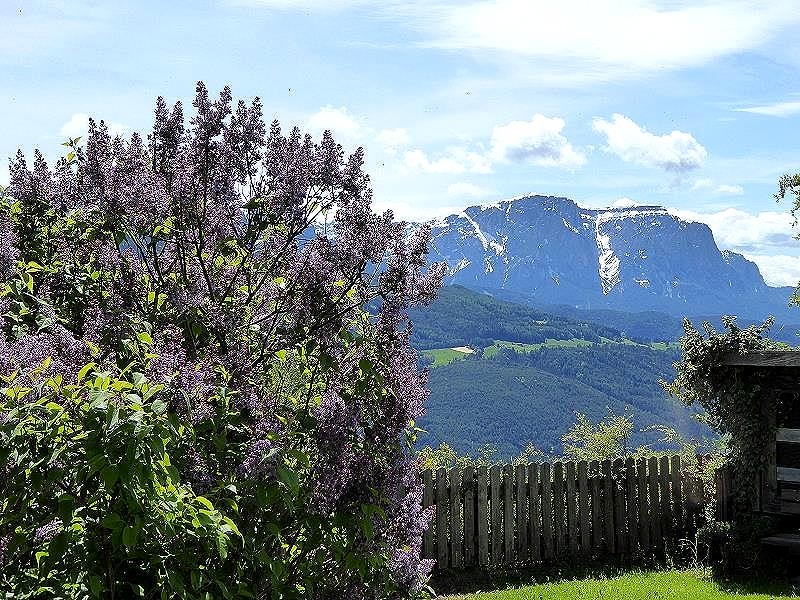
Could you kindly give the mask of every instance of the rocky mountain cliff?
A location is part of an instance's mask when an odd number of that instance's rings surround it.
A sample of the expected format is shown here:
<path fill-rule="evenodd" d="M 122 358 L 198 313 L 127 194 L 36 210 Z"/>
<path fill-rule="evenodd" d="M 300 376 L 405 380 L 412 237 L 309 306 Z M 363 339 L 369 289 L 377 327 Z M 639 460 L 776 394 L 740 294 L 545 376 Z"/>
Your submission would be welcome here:
<path fill-rule="evenodd" d="M 710 229 L 704 224 L 683 221 L 659 206 L 640 206 L 598 210 L 582 208 L 570 199 L 533 195 L 484 206 L 472 206 L 458 214 L 434 221 L 431 260 L 447 260 L 450 270 L 448 282 L 495 294 L 545 304 L 566 304 L 582 308 L 610 308 L 629 311 L 658 310 L 674 315 L 735 314 L 743 318 L 760 319 L 771 313 L 780 319 L 791 318 L 786 306 L 792 288 L 767 287 L 756 265 L 740 255 L 717 247 Z"/>

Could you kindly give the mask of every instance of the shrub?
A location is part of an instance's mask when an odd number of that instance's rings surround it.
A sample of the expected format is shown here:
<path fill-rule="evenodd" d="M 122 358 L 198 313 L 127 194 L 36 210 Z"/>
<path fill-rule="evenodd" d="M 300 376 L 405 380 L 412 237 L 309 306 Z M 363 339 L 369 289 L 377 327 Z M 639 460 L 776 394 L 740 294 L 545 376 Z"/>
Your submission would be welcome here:
<path fill-rule="evenodd" d="M 395 598 L 421 596 L 430 566 L 419 559 L 419 544 L 425 520 L 411 447 L 427 390 L 408 341 L 407 306 L 430 301 L 441 283 L 443 265 L 426 266 L 427 228 L 410 232 L 389 213 L 374 215 L 361 149 L 347 158 L 327 131 L 318 144 L 295 128 L 284 136 L 277 121 L 265 127 L 259 99 L 233 107 L 229 88 L 213 101 L 200 82 L 188 128 L 179 102 L 170 111 L 159 97 L 151 135 L 112 139 L 105 125 L 91 120 L 87 140 L 69 140 L 69 153 L 51 168 L 38 152 L 31 168 L 20 152 L 10 165 L 11 182 L 0 201 L 0 273 L 3 283 L 0 370 L 5 382 L 0 401 L 0 498 L 0 585 L 20 597 L 146 597 Z M 380 308 L 371 315 L 363 307 L 378 298 Z"/>

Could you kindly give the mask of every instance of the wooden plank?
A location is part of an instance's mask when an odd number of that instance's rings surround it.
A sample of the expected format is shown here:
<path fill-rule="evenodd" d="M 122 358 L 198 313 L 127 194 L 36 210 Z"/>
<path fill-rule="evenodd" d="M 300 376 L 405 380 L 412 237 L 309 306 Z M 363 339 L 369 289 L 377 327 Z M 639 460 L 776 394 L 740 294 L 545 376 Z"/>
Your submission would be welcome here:
<path fill-rule="evenodd" d="M 513 465 L 504 465 L 503 472 L 503 529 L 504 533 L 503 548 L 503 560 L 505 564 L 511 564 L 514 560 L 514 500 L 513 477 L 514 472 Z"/>
<path fill-rule="evenodd" d="M 476 538 L 476 526 L 477 508 L 476 504 L 475 471 L 473 466 L 465 466 L 463 473 L 462 485 L 464 492 L 463 510 L 464 520 L 464 567 L 475 567 L 477 555 Z"/>
<path fill-rule="evenodd" d="M 450 565 L 457 570 L 463 566 L 463 532 L 462 528 L 463 512 L 463 507 L 461 495 L 461 468 L 455 467 L 450 470 L 449 476 L 450 482 Z"/>
<path fill-rule="evenodd" d="M 491 527 L 491 552 L 489 562 L 490 566 L 500 566 L 502 562 L 503 543 L 502 526 L 501 469 L 500 465 L 492 465 L 489 472 L 490 478 Z"/>
<path fill-rule="evenodd" d="M 670 484 L 671 477 L 669 472 L 670 466 L 670 462 L 669 457 L 665 455 L 659 459 L 659 486 L 660 504 L 661 528 L 663 537 L 667 540 L 672 540 L 673 536 L 672 518 Z"/>
<path fill-rule="evenodd" d="M 540 470 L 540 478 L 542 526 L 542 546 L 543 556 L 545 559 L 552 558 L 554 554 L 553 533 L 553 486 L 552 488 L 550 465 L 547 463 L 542 463 Z"/>
<path fill-rule="evenodd" d="M 431 469 L 425 469 L 422 474 L 423 482 L 423 508 L 426 509 L 435 505 L 435 493 L 433 477 L 433 473 Z M 423 534 L 423 558 L 436 558 L 434 543 L 435 518 L 432 518 Z"/>
<path fill-rule="evenodd" d="M 591 546 L 591 540 L 590 536 L 591 532 L 590 513 L 588 485 L 588 466 L 586 461 L 580 461 L 577 466 L 578 488 L 578 526 L 580 534 L 580 549 L 583 554 L 589 554 Z"/>
<path fill-rule="evenodd" d="M 613 485 L 612 464 L 610 460 L 604 460 L 601 464 L 603 476 L 603 509 L 602 513 L 603 517 L 603 534 L 606 551 L 612 554 L 616 553 L 614 513 L 613 500 Z"/>
<path fill-rule="evenodd" d="M 776 469 L 778 481 L 791 482 L 800 482 L 800 468 L 781 467 L 777 467 Z"/>
<path fill-rule="evenodd" d="M 723 364 L 731 366 L 785 366 L 796 367 L 800 366 L 800 352 L 794 351 L 761 351 L 759 352 L 749 352 L 741 354 L 735 353 L 726 355 L 723 359 Z"/>
<path fill-rule="evenodd" d="M 626 516 L 628 537 L 627 535 L 627 544 L 628 552 L 633 555 L 638 553 L 639 540 L 638 519 L 638 499 L 636 493 L 636 473 L 635 462 L 633 458 L 629 457 L 625 462 L 624 494 L 627 512 Z"/>
<path fill-rule="evenodd" d="M 525 464 L 518 464 L 515 470 L 515 477 L 516 495 L 515 510 L 516 522 L 515 527 L 517 539 L 516 550 L 516 558 L 518 562 L 528 562 L 528 520 L 529 510 L 527 505 L 526 474 L 527 469 Z"/>
<path fill-rule="evenodd" d="M 655 457 L 650 457 L 648 464 L 648 495 L 650 514 L 650 535 L 651 547 L 659 553 L 663 549 L 663 540 L 661 528 L 659 491 L 658 480 L 658 459 Z"/>
<path fill-rule="evenodd" d="M 684 518 L 683 514 L 684 508 L 684 503 L 681 486 L 682 487 L 681 457 L 676 455 L 671 458 L 671 484 L 673 512 L 674 534 L 676 541 L 684 538 Z"/>
<path fill-rule="evenodd" d="M 478 565 L 485 568 L 489 563 L 489 523 L 488 486 L 488 471 L 487 466 L 482 465 L 478 467 L 477 476 L 477 521 Z"/>
<path fill-rule="evenodd" d="M 599 462 L 594 460 L 590 462 L 591 504 L 592 534 L 592 547 L 595 551 L 600 550 L 603 542 L 602 525 L 601 515 L 602 511 L 602 503 L 601 499 L 602 495 L 602 477 L 600 470 Z"/>
<path fill-rule="evenodd" d="M 643 553 L 649 553 L 651 549 L 650 542 L 650 523 L 648 503 L 647 468 L 647 460 L 641 457 L 637 462 L 637 492 L 638 506 L 639 536 L 640 548 Z"/>
<path fill-rule="evenodd" d="M 779 442 L 796 443 L 800 443 L 800 429 L 779 428 L 776 433 L 776 441 Z"/>
<path fill-rule="evenodd" d="M 448 515 L 449 511 L 448 492 L 448 479 L 446 469 L 442 467 L 437 470 L 436 507 L 436 527 L 437 569 L 445 569 L 450 568 L 448 534 Z"/>
<path fill-rule="evenodd" d="M 614 535 L 617 552 L 621 554 L 627 554 L 629 550 L 628 545 L 626 526 L 626 513 L 624 489 L 622 484 L 624 480 L 624 462 L 620 457 L 614 460 L 612 467 L 613 487 L 614 523 Z"/>
<path fill-rule="evenodd" d="M 554 463 L 553 468 L 553 512 L 555 547 L 555 553 L 560 556 L 565 550 L 565 519 L 564 468 L 563 463 L 559 461 Z"/>
<path fill-rule="evenodd" d="M 774 546 L 794 550 L 800 552 L 800 534 L 788 533 L 781 533 L 762 538 L 760 541 L 762 545 Z"/>
<path fill-rule="evenodd" d="M 579 546 L 578 542 L 577 513 L 576 478 L 576 467 L 575 463 L 570 461 L 566 463 L 565 467 L 566 485 L 566 502 L 567 542 L 570 555 L 574 556 L 578 554 Z"/>
<path fill-rule="evenodd" d="M 530 542 L 530 554 L 532 562 L 538 562 L 541 558 L 541 541 L 542 537 L 541 532 L 540 492 L 539 479 L 539 464 L 530 464 L 528 467 L 528 495 Z"/>

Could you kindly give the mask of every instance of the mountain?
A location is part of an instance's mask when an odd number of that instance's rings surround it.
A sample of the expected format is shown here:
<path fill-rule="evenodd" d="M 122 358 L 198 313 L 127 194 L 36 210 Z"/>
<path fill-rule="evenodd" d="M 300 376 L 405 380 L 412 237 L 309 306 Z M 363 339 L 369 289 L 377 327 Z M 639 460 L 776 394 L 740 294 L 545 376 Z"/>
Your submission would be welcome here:
<path fill-rule="evenodd" d="M 673 316 L 721 314 L 734 314 L 744 319 L 762 320 L 771 313 L 781 320 L 797 318 L 786 306 L 793 288 L 769 287 L 754 264 L 740 255 L 717 247 L 710 228 L 704 224 L 684 221 L 658 206 L 640 206 L 599 210 L 582 208 L 567 198 L 532 195 L 485 206 L 472 206 L 457 214 L 431 222 L 433 238 L 429 260 L 446 260 L 450 269 L 448 282 L 516 301 L 539 304 L 561 304 L 584 309 L 613 309 L 619 311 L 659 311 Z"/>

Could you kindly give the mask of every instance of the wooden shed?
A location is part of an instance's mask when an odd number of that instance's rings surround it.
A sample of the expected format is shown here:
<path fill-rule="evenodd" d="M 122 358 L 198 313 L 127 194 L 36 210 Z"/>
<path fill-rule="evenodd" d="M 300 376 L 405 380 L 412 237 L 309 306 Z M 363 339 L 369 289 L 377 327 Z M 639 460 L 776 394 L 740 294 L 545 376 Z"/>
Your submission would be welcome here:
<path fill-rule="evenodd" d="M 761 396 L 761 413 L 774 433 L 760 458 L 753 459 L 762 461 L 758 482 L 759 496 L 753 508 L 757 511 L 769 514 L 800 517 L 800 351 L 764 351 L 727 356 L 725 365 L 744 370 L 757 369 L 768 374 L 767 380 L 769 388 Z"/>

